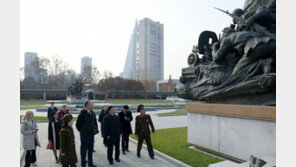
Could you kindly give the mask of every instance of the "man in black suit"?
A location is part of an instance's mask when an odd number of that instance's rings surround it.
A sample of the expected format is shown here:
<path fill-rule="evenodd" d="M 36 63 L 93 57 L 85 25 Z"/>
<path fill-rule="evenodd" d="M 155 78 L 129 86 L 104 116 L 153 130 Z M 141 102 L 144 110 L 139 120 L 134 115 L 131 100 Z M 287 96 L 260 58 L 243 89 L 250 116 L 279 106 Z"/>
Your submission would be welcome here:
<path fill-rule="evenodd" d="M 48 108 L 48 110 L 47 117 L 50 122 L 52 119 L 52 113 L 55 111 L 57 111 L 57 107 L 54 106 L 54 102 L 53 101 L 49 103 L 52 105 Z"/>
<path fill-rule="evenodd" d="M 121 140 L 122 148 L 122 153 L 125 154 L 125 151 L 130 152 L 128 148 L 129 144 L 129 135 L 132 134 L 131 122 L 133 119 L 132 113 L 129 110 L 129 106 L 125 105 L 123 111 L 121 111 L 118 115 L 120 119 L 122 126 L 123 130 L 122 141 Z"/>
<path fill-rule="evenodd" d="M 85 167 L 86 165 L 86 152 L 88 152 L 88 166 L 91 167 L 97 167 L 93 164 L 92 153 L 93 155 L 94 141 L 94 134 L 95 136 L 99 132 L 95 113 L 92 110 L 93 106 L 92 101 L 88 100 L 84 102 L 85 109 L 81 110 L 76 123 L 76 127 L 79 132 L 80 132 L 81 146 L 80 150 L 81 160 L 81 167 Z"/>
<path fill-rule="evenodd" d="M 120 140 L 120 136 L 122 136 L 122 132 L 123 132 L 121 124 L 118 116 L 116 115 L 115 114 L 115 110 L 112 106 L 108 107 L 107 111 L 109 114 L 103 118 L 103 124 L 104 132 L 107 138 L 107 143 L 108 147 L 107 152 L 107 156 L 108 160 L 111 165 L 113 164 L 113 156 L 112 158 L 113 150 L 113 144 L 115 147 L 115 160 L 118 162 L 120 162 L 119 156 L 120 154 L 119 144 Z"/>

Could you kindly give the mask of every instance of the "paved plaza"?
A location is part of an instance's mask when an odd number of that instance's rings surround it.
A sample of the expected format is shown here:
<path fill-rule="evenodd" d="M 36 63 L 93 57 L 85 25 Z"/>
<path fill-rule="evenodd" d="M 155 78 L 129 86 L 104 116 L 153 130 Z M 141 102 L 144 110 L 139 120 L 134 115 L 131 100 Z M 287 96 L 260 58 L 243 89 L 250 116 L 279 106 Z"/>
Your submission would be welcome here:
<path fill-rule="evenodd" d="M 141 166 L 146 167 L 174 167 L 175 165 L 161 158 L 156 155 L 154 160 L 149 159 L 148 151 L 142 148 L 141 154 L 141 158 L 136 157 L 136 145 L 130 142 L 130 152 L 125 154 L 126 155 L 120 154 L 121 163 L 114 161 L 114 165 L 109 165 L 107 158 L 107 148 L 103 144 L 102 138 L 100 133 L 95 136 L 95 151 L 93 157 L 95 165 L 100 166 L 110 166 L 133 167 L 137 167 Z M 46 148 L 48 141 L 48 123 L 38 123 L 39 133 L 39 139 L 42 146 L 37 148 L 37 165 L 41 167 L 57 167 L 62 165 L 56 164 L 54 156 L 51 150 L 47 150 Z M 177 116 L 159 117 L 155 114 L 160 113 L 173 111 L 171 110 L 162 111 L 148 112 L 147 113 L 151 114 L 154 125 L 156 129 L 172 128 L 177 127 L 183 127 L 187 126 L 187 116 Z M 80 140 L 79 133 L 76 128 L 74 124 L 75 139 L 76 143 L 76 148 L 78 160 L 77 166 L 80 166 Z M 132 127 L 134 133 L 134 121 L 132 121 Z M 139 113 L 133 113 L 133 118 Z"/>

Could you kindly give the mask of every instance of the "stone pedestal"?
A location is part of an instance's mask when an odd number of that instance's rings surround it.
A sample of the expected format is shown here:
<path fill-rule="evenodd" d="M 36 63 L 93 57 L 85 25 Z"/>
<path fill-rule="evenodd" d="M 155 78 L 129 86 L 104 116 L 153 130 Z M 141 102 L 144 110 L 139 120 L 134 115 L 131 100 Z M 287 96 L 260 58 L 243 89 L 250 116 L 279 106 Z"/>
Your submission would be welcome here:
<path fill-rule="evenodd" d="M 258 157 L 270 156 L 271 157 L 276 157 L 276 111 L 275 107 L 265 106 L 235 105 L 215 104 L 187 103 L 186 108 L 188 112 L 188 142 L 200 148 L 213 153 L 239 161 L 248 161 L 251 154 Z"/>
<path fill-rule="evenodd" d="M 68 96 L 67 99 L 68 102 L 73 103 L 83 103 L 87 100 L 89 99 L 86 97 L 78 97 Z"/>

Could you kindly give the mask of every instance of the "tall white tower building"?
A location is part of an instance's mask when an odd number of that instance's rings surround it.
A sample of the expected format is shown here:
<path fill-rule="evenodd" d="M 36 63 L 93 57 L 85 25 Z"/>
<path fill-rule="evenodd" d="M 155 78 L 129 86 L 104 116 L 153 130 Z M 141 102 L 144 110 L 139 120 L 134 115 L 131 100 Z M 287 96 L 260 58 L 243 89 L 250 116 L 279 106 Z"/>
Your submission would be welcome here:
<path fill-rule="evenodd" d="M 148 18 L 143 18 L 145 19 L 140 20 L 137 30 L 136 56 L 136 78 L 139 80 L 151 80 L 156 81 L 163 80 L 164 76 L 164 33 L 163 24 L 159 23 L 160 22 L 155 22 Z"/>

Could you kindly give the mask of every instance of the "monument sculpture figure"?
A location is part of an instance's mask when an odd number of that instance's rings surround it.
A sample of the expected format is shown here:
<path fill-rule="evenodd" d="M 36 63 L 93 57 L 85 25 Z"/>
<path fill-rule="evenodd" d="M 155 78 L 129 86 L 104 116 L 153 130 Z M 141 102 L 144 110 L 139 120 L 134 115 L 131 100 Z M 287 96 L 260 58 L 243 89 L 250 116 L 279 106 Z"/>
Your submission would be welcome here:
<path fill-rule="evenodd" d="M 75 79 L 73 83 L 68 87 L 68 90 L 71 96 L 78 97 L 82 97 L 82 92 L 84 85 L 85 77 L 81 77 L 76 79 Z"/>
<path fill-rule="evenodd" d="M 222 34 L 218 39 L 216 33 L 208 30 L 201 33 L 198 40 L 198 44 L 192 48 L 192 52 L 188 58 L 188 63 L 189 67 L 182 69 L 182 75 L 180 78 L 180 84 L 176 88 L 176 94 L 182 98 L 213 103 L 238 104 L 263 105 L 275 105 L 276 89 L 276 4 L 275 0 L 263 0 L 251 1 L 247 0 L 243 9 L 236 9 L 231 13 L 218 8 L 215 8 L 225 13 L 233 18 L 233 22 L 230 26 L 223 29 Z"/>

